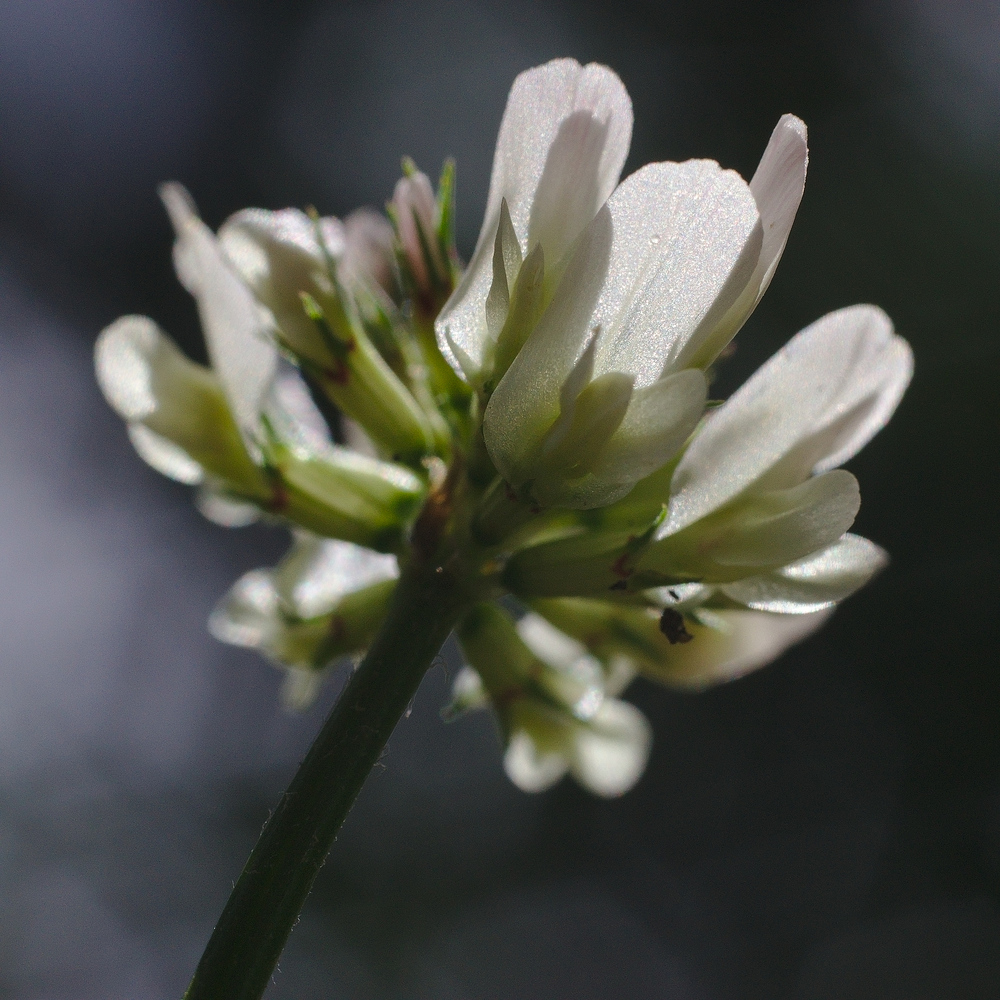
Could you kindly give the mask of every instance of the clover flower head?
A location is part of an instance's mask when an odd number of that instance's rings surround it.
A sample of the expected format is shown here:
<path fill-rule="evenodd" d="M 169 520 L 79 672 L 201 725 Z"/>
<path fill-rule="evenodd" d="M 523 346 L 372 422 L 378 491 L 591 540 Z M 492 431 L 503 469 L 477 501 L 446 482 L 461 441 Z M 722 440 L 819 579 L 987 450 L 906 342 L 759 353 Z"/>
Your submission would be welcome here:
<path fill-rule="evenodd" d="M 198 505 L 211 519 L 234 527 L 262 516 L 293 529 L 293 546 L 279 566 L 245 573 L 211 614 L 210 629 L 220 640 L 258 650 L 286 671 L 285 704 L 307 706 L 328 669 L 344 659 L 357 662 L 406 598 L 409 578 L 452 585 L 452 621 L 466 664 L 455 680 L 447 718 L 478 707 L 493 711 L 504 746 L 503 767 L 518 788 L 539 792 L 568 775 L 598 796 L 620 796 L 640 779 L 650 754 L 652 730 L 642 713 L 619 697 L 637 675 L 680 689 L 701 689 L 754 671 L 818 629 L 838 605 L 887 565 L 885 551 L 850 531 L 861 500 L 856 478 L 841 467 L 888 422 L 913 374 L 911 350 L 882 311 L 866 304 L 829 313 L 795 336 L 726 402 L 707 404 L 709 369 L 746 322 L 775 274 L 802 196 L 808 158 L 805 124 L 791 114 L 779 119 L 750 182 L 710 159 L 648 164 L 621 181 L 632 133 L 632 103 L 621 81 L 609 68 L 562 58 L 517 76 L 500 127 L 485 214 L 474 254 L 463 272 L 454 243 L 455 164 L 446 162 L 437 187 L 407 159 L 384 216 L 364 208 L 341 219 L 296 209 L 243 209 L 212 233 L 182 187 L 167 184 L 161 192 L 175 230 L 177 276 L 196 299 L 210 365 L 195 364 L 147 317 L 125 316 L 102 332 L 96 347 L 97 380 L 143 459 L 164 474 L 198 488 Z"/>

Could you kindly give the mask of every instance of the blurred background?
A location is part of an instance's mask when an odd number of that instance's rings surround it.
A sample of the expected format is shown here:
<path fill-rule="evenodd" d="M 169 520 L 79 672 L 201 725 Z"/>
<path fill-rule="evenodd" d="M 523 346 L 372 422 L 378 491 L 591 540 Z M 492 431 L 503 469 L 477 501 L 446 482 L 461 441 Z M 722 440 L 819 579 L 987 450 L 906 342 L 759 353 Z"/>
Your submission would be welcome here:
<path fill-rule="evenodd" d="M 278 529 L 220 530 L 195 514 L 187 490 L 156 475 L 139 460 L 93 382 L 90 351 L 98 330 L 124 312 L 151 314 L 195 356 L 204 356 L 193 303 L 172 276 L 170 231 L 154 191 L 161 179 L 183 180 L 213 228 L 240 206 L 316 205 L 325 215 L 387 199 L 404 152 L 434 176 L 446 154 L 457 157 L 460 248 L 469 255 L 480 224 L 497 125 L 514 74 L 558 54 L 610 63 L 629 86 L 637 116 L 629 171 L 650 160 L 711 156 L 749 177 L 781 112 L 794 111 L 809 123 L 812 155 L 806 194 L 781 267 L 722 378 L 728 392 L 797 330 L 830 309 L 861 301 L 880 303 L 916 349 L 917 376 L 894 421 L 853 463 L 865 499 L 856 529 L 891 550 L 892 568 L 838 611 L 828 628 L 768 669 L 703 696 L 682 696 L 639 682 L 629 691 L 656 728 L 652 764 L 638 787 L 618 802 L 597 802 L 568 782 L 538 798 L 509 786 L 488 717 L 439 722 L 455 658 L 432 670 L 345 826 L 267 995 L 277 998 L 768 1000 L 994 998 L 1000 989 L 1000 670 L 996 659 L 998 351 L 1000 316 L 1000 8 L 991 0 L 748 3 L 735 0 L 620 0 L 615 4 L 503 0 L 347 3 L 242 0 L 3 0 L 0 28 L 0 996 L 20 1000 L 155 1000 L 179 997 L 260 827 L 330 706 L 341 677 L 304 716 L 277 707 L 278 673 L 254 655 L 215 644 L 204 627 L 209 610 L 240 572 L 277 560 L 287 541 Z"/>

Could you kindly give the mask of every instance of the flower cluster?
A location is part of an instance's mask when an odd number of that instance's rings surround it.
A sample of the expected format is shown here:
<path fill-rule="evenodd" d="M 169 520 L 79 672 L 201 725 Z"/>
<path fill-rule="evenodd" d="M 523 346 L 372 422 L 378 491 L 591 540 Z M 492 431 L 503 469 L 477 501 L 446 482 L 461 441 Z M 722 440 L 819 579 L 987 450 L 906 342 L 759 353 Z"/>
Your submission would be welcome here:
<path fill-rule="evenodd" d="M 375 637 L 406 565 L 429 557 L 465 567 L 469 599 L 455 631 L 466 661 L 445 716 L 491 706 L 504 739 L 506 773 L 523 790 L 539 791 L 569 773 L 598 795 L 620 795 L 644 770 L 652 738 L 645 718 L 618 696 L 637 673 L 683 688 L 701 688 L 752 671 L 810 633 L 887 562 L 880 547 L 849 532 L 859 506 L 858 482 L 841 467 L 889 420 L 912 374 L 911 351 L 877 307 L 855 306 L 831 313 L 796 335 L 725 403 L 707 401 L 712 366 L 755 308 L 775 272 L 802 195 L 807 165 L 806 126 L 791 114 L 780 118 L 751 182 L 709 160 L 648 164 L 619 183 L 633 128 L 630 96 L 611 69 L 564 59 L 524 72 L 514 82 L 500 128 L 485 215 L 475 252 L 463 272 L 454 246 L 454 166 L 446 163 L 437 192 L 408 159 L 385 216 L 363 209 L 341 221 L 295 210 L 238 212 L 213 234 L 177 184 L 161 191 L 176 232 L 176 272 L 197 301 L 211 365 L 191 362 L 147 317 L 125 316 L 102 332 L 95 351 L 98 381 L 142 457 L 165 475 L 196 486 L 205 516 L 231 526 L 268 516 L 294 528 L 293 548 L 279 567 L 245 574 L 213 612 L 210 627 L 221 640 L 257 648 L 288 671 L 286 702 L 306 705 L 331 664 L 361 655 Z"/>

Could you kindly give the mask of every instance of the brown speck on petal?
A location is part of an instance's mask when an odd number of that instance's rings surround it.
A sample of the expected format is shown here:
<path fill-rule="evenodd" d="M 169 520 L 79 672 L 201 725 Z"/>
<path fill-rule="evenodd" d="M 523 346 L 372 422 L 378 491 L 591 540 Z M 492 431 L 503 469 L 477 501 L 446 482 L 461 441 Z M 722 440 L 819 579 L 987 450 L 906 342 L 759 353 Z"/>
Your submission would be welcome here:
<path fill-rule="evenodd" d="M 686 643 L 692 640 L 693 636 L 687 631 L 682 614 L 673 608 L 665 608 L 661 615 L 659 623 L 660 630 L 666 637 L 671 644 Z"/>

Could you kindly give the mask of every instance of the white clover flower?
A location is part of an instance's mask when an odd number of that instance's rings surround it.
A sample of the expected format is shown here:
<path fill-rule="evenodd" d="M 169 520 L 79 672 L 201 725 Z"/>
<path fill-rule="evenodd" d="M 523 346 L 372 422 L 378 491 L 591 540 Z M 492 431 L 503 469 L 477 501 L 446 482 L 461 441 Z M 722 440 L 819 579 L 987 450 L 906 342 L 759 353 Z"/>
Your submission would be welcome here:
<path fill-rule="evenodd" d="M 651 728 L 640 710 L 611 696 L 615 691 L 598 662 L 585 648 L 537 615 L 528 615 L 515 625 L 496 605 L 480 604 L 467 615 L 459 631 L 460 644 L 471 666 L 456 677 L 452 707 L 445 714 L 490 704 L 495 711 L 505 737 L 504 769 L 515 785 L 527 792 L 543 792 L 569 773 L 589 791 L 607 798 L 621 795 L 636 783 L 645 769 L 652 743 Z"/>
<path fill-rule="evenodd" d="M 208 620 L 211 633 L 222 642 L 259 650 L 287 673 L 281 696 L 286 707 L 299 710 L 310 706 L 318 691 L 324 669 L 342 657 L 362 652 L 370 642 L 385 612 L 399 570 L 395 556 L 385 555 L 345 542 L 321 539 L 299 532 L 290 554 L 273 570 L 253 570 L 243 575 L 219 603 Z"/>
<path fill-rule="evenodd" d="M 370 210 L 359 209 L 342 222 L 333 216 L 313 219 L 298 209 L 268 210 L 250 207 L 233 214 L 220 228 L 217 240 L 229 261 L 260 303 L 268 309 L 289 345 L 302 355 L 322 360 L 327 351 L 317 326 L 304 310 L 301 296 L 304 291 L 323 304 L 338 293 L 329 269 L 332 261 L 338 277 L 353 289 L 392 289 L 392 230 L 387 220 Z"/>
<path fill-rule="evenodd" d="M 780 120 L 751 184 L 709 160 L 650 164 L 617 185 L 631 137 L 632 105 L 619 78 L 605 67 L 560 59 L 520 75 L 512 88 L 499 134 L 485 219 L 473 260 L 436 323 L 443 352 L 488 399 L 482 427 L 490 457 L 508 483 L 542 504 L 587 508 L 610 504 L 671 458 L 704 411 L 706 388 L 703 372 L 742 325 L 767 287 L 783 248 L 802 193 L 807 160 L 804 124 L 789 114 Z"/>
<path fill-rule="evenodd" d="M 838 467 L 862 448 L 888 421 L 912 378 L 912 351 L 882 311 L 872 306 L 854 306 L 827 315 L 795 336 L 705 422 L 674 471 L 667 516 L 636 566 L 640 570 L 657 570 L 672 577 L 727 584 L 787 565 L 834 545 L 854 521 L 860 502 L 857 479 Z M 881 565 L 882 557 L 862 540 L 842 543 L 834 556 L 742 587 L 746 597 L 758 586 L 770 602 L 781 599 L 778 594 L 829 573 L 844 574 L 856 566 L 862 574 Z"/>
<path fill-rule="evenodd" d="M 433 418 L 382 354 L 365 328 L 363 310 L 383 317 L 389 301 L 376 293 L 378 274 L 391 266 L 384 256 L 392 248 L 392 230 L 387 219 L 376 225 L 374 213 L 366 211 L 351 214 L 345 224 L 334 218 L 313 219 L 295 208 L 273 212 L 261 209 L 247 209 L 235 214 L 220 228 L 218 242 L 231 265 L 271 320 L 272 336 L 343 412 L 358 422 L 386 455 L 419 458 L 435 450 Z"/>

